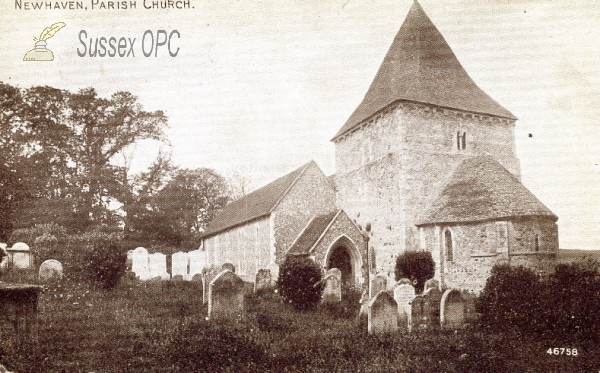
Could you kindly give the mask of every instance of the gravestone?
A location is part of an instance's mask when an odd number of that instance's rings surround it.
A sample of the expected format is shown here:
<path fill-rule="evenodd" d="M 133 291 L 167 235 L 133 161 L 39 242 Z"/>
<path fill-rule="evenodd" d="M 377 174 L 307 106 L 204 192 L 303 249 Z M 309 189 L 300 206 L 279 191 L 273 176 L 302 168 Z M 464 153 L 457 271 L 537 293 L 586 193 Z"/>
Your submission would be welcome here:
<path fill-rule="evenodd" d="M 435 288 L 439 290 L 439 281 L 438 281 L 434 279 L 430 279 L 426 281 L 424 285 L 424 292 L 426 292 L 430 289 Z"/>
<path fill-rule="evenodd" d="M 221 270 L 228 270 L 234 273 L 235 273 L 235 266 L 231 263 L 225 263 L 221 266 Z"/>
<path fill-rule="evenodd" d="M 330 274 L 325 277 L 324 281 L 325 285 L 322 296 L 322 303 L 339 303 L 341 300 L 341 279 L 335 274 Z"/>
<path fill-rule="evenodd" d="M 126 264 L 126 271 L 130 271 L 132 270 L 133 258 L 133 254 L 134 250 L 129 250 L 127 251 Z"/>
<path fill-rule="evenodd" d="M 476 305 L 477 297 L 475 294 L 468 292 L 462 292 L 461 296 L 464 303 L 465 327 L 476 325 L 478 321 L 480 316 L 476 310 Z"/>
<path fill-rule="evenodd" d="M 153 254 L 149 254 L 148 257 L 150 276 L 151 279 L 155 279 L 159 278 L 161 280 L 166 280 L 170 279 L 170 275 L 167 271 L 166 264 L 166 255 L 161 253 L 155 253 Z"/>
<path fill-rule="evenodd" d="M 61 280 L 63 276 L 63 266 L 59 261 L 52 259 L 43 262 L 40 266 L 39 271 L 38 278 L 40 282 L 45 283 L 57 281 Z"/>
<path fill-rule="evenodd" d="M 30 268 L 31 264 L 31 254 L 30 249 L 28 245 L 22 242 L 19 242 L 14 244 L 11 248 L 7 250 L 12 268 L 21 269 L 26 269 Z"/>
<path fill-rule="evenodd" d="M 359 317 L 358 315 L 359 321 L 360 321 L 362 317 L 368 317 L 368 311 L 370 300 L 367 289 L 365 288 L 362 293 L 361 296 L 360 302 L 361 306 L 359 312 Z"/>
<path fill-rule="evenodd" d="M 410 279 L 406 278 L 402 278 L 395 284 L 398 285 L 411 285 L 412 287 L 412 281 Z"/>
<path fill-rule="evenodd" d="M 372 280 L 370 290 L 370 297 L 372 298 L 376 295 L 381 291 L 385 291 L 387 287 L 387 277 L 382 275 L 376 275 L 374 279 Z"/>
<path fill-rule="evenodd" d="M 411 316 L 412 330 L 422 329 L 426 328 L 426 324 L 424 321 L 424 295 L 416 295 L 411 304 Z"/>
<path fill-rule="evenodd" d="M 148 252 L 145 248 L 139 247 L 133 250 L 132 261 L 132 272 L 134 272 L 137 278 L 138 278 L 142 281 L 144 281 L 151 279 L 149 267 Z"/>
<path fill-rule="evenodd" d="M 256 292 L 263 289 L 270 289 L 271 287 L 271 273 L 269 269 L 259 269 L 255 277 L 254 292 Z"/>
<path fill-rule="evenodd" d="M 442 296 L 440 306 L 440 319 L 441 327 L 447 329 L 457 329 L 465 327 L 465 303 L 462 298 L 461 292 L 455 289 L 449 289 L 451 290 L 446 290 Z"/>
<path fill-rule="evenodd" d="M 435 329 L 440 327 L 440 305 L 442 294 L 437 288 L 431 288 L 420 296 L 416 297 L 412 305 L 412 317 L 413 329 Z"/>
<path fill-rule="evenodd" d="M 193 278 L 197 274 L 202 274 L 203 267 L 204 269 L 206 265 L 205 257 L 206 259 L 206 253 L 200 250 L 196 250 L 188 252 L 189 268 L 188 277 Z"/>
<path fill-rule="evenodd" d="M 394 332 L 398 329 L 397 303 L 389 293 L 385 291 L 380 291 L 371 301 L 369 304 L 368 317 L 368 334 L 382 334 Z"/>
<path fill-rule="evenodd" d="M 172 277 L 180 276 L 184 279 L 188 280 L 188 275 L 189 259 L 188 254 L 183 252 L 179 252 L 172 254 L 172 261 L 171 266 L 172 270 L 171 273 Z"/>
<path fill-rule="evenodd" d="M 212 281 L 219 273 L 213 270 L 206 270 L 202 276 L 203 292 L 203 303 L 208 303 L 209 299 L 209 286 Z"/>
<path fill-rule="evenodd" d="M 404 330 L 408 330 L 410 332 L 412 329 L 412 313 L 411 304 L 415 296 L 415 291 L 414 287 L 408 284 L 403 284 L 399 281 L 394 288 L 394 298 L 397 303 L 398 309 L 398 317 L 399 327 Z"/>
<path fill-rule="evenodd" d="M 209 284 L 208 299 L 208 319 L 211 321 L 233 321 L 238 320 L 244 316 L 244 295 L 243 291 L 244 285 L 244 281 L 234 273 L 228 270 L 224 270 L 215 277 Z"/>
<path fill-rule="evenodd" d="M 335 275 L 341 282 L 342 277 L 342 273 L 340 269 L 336 268 L 330 268 L 326 273 L 325 277 L 329 275 Z"/>

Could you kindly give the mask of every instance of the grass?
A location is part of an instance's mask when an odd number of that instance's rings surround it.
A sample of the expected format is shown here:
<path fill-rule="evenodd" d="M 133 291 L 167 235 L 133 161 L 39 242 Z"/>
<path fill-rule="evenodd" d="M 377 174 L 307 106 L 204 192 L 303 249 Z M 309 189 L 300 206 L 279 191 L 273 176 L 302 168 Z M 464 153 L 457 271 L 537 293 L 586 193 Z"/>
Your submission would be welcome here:
<path fill-rule="evenodd" d="M 14 339 L 5 327 L 0 344 L 0 361 L 10 370 L 17 372 L 226 372 L 260 371 L 265 372 L 595 372 L 600 369 L 599 347 L 587 342 L 538 340 L 534 337 L 473 329 L 456 331 L 401 333 L 383 336 L 368 336 L 364 325 L 355 318 L 357 307 L 351 304 L 324 306 L 308 311 L 296 311 L 275 295 L 253 296 L 246 298 L 247 316 L 244 322 L 228 325 L 215 325 L 205 321 L 207 306 L 202 304 L 201 284 L 185 282 L 124 283 L 111 291 L 66 282 L 61 285 L 48 288 L 41 296 L 39 303 L 39 343 L 21 342 Z M 547 355 L 546 350 L 551 347 L 578 348 L 578 357 Z"/>

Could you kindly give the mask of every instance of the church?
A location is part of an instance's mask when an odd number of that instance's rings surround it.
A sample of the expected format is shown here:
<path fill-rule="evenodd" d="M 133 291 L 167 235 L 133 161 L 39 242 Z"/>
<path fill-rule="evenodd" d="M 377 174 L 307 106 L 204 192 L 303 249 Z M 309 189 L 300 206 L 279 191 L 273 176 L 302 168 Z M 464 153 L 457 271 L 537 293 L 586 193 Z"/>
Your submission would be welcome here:
<path fill-rule="evenodd" d="M 516 117 L 479 88 L 466 72 L 446 41 L 419 4 L 415 0 L 362 101 L 331 140 L 335 146 L 335 174 L 327 177 L 314 162 L 310 162 L 265 186 L 226 206 L 204 232 L 202 247 L 207 256 L 207 263 L 218 265 L 229 261 L 239 269 L 239 274 L 251 280 L 258 269 L 267 268 L 276 276 L 278 267 L 288 255 L 308 255 L 325 269 L 340 268 L 345 283 L 359 285 L 366 281 L 367 275 L 384 274 L 393 284 L 395 262 L 398 255 L 406 251 L 429 251 L 436 262 L 435 277 L 443 287 L 481 291 L 493 265 L 497 263 L 524 264 L 542 272 L 550 270 L 558 250 L 558 218 L 520 182 L 520 164 L 516 155 L 515 134 Z"/>

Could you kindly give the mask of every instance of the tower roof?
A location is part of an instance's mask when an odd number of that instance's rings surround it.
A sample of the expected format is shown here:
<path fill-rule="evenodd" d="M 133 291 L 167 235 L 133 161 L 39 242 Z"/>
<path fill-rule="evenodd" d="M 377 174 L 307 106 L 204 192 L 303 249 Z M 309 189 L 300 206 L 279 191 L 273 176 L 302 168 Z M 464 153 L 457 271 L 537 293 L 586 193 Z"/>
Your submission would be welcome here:
<path fill-rule="evenodd" d="M 555 221 L 559 218 L 541 202 L 517 179 L 499 163 L 489 155 L 466 158 L 460 163 L 451 176 L 441 193 L 425 211 L 417 225 L 423 225 L 441 223 L 461 223 L 529 216 L 545 217 Z"/>
<path fill-rule="evenodd" d="M 469 76 L 462 66 L 444 38 L 426 14 L 419 3 L 415 1 L 384 59 L 368 91 L 360 104 L 336 135 L 334 139 L 351 130 L 360 123 L 396 101 L 411 101 L 477 113 L 512 119 L 516 117 L 481 90 Z"/>

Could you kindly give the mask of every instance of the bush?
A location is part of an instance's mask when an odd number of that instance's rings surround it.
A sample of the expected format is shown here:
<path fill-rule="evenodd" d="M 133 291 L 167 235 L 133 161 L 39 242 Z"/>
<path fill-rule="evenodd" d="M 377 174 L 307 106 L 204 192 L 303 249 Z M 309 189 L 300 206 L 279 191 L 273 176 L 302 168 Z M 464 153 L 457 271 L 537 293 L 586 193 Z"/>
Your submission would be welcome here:
<path fill-rule="evenodd" d="M 600 274 L 597 261 L 585 260 L 568 264 L 560 264 L 556 266 L 555 271 L 548 279 L 545 291 L 545 298 L 548 302 L 547 313 L 545 319 L 547 323 L 546 328 L 554 337 L 571 339 L 578 336 L 583 339 L 600 341 L 600 322 L 598 318 L 600 311 Z"/>
<path fill-rule="evenodd" d="M 543 286 L 537 274 L 532 270 L 523 266 L 513 267 L 506 264 L 494 266 L 483 290 L 476 304 L 476 309 L 481 315 L 481 321 L 483 325 L 496 330 L 504 330 L 508 328 L 513 328 L 520 331 L 540 331 L 545 309 L 543 290 Z"/>
<path fill-rule="evenodd" d="M 314 308 L 320 301 L 323 289 L 321 268 L 312 260 L 306 257 L 293 257 L 289 256 L 280 267 L 279 273 L 279 277 L 277 281 L 277 286 L 282 297 L 296 308 L 302 310 Z"/>
<path fill-rule="evenodd" d="M 423 291 L 425 282 L 433 277 L 435 273 L 435 263 L 430 252 L 423 251 L 406 251 L 397 257 L 395 269 L 395 276 L 396 282 L 402 278 L 407 278 L 415 284 L 415 290 L 417 293 Z"/>
<path fill-rule="evenodd" d="M 106 289 L 111 289 L 115 287 L 125 272 L 126 264 L 126 253 L 117 244 L 105 241 L 96 243 L 89 255 L 88 261 L 89 271 L 100 284 Z"/>

